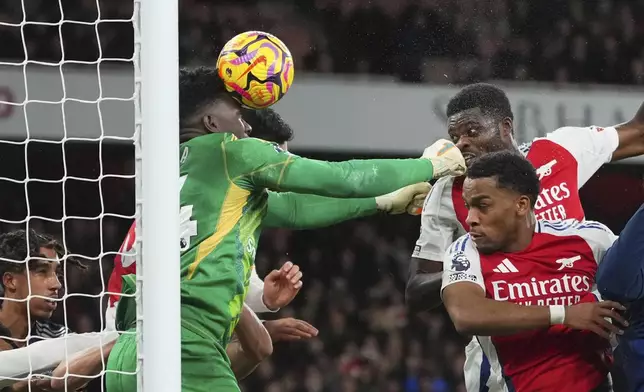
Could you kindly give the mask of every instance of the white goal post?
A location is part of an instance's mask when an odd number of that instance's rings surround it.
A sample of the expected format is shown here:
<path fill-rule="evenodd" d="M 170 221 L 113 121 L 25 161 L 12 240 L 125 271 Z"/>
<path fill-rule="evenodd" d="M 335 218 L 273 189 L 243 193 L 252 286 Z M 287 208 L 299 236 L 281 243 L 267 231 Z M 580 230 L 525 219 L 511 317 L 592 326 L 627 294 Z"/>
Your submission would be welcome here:
<path fill-rule="evenodd" d="M 139 375 L 139 390 L 145 392 L 181 392 L 179 253 L 179 149 L 178 38 L 178 0 L 135 0 L 135 60 L 138 54 L 140 63 L 135 65 L 135 83 L 140 86 L 139 110 L 136 127 L 139 137 L 137 141 L 136 164 L 138 169 L 137 204 L 138 252 L 141 268 L 137 270 L 137 292 L 142 298 L 137 307 L 137 332 L 142 334 L 138 344 L 142 370 Z M 137 6 L 140 6 L 137 19 Z M 140 22 L 138 33 L 136 26 Z"/>
<path fill-rule="evenodd" d="M 103 260 L 110 261 L 118 249 L 104 249 L 105 231 L 119 226 L 104 222 L 111 220 L 137 221 L 137 291 L 137 391 L 142 392 L 181 392 L 181 363 L 179 231 L 179 209 L 178 0 L 131 0 L 133 13 L 114 18 L 115 9 L 109 1 L 96 0 L 82 3 L 82 7 L 91 6 L 92 10 L 72 9 L 61 0 L 47 0 L 35 3 L 28 0 L 15 0 L 9 8 L 0 7 L 0 29 L 19 42 L 6 51 L 0 48 L 0 159 L 0 234 L 17 229 L 37 229 L 40 233 L 53 234 L 67 249 L 69 242 L 83 243 L 86 238 L 73 238 L 79 233 L 89 236 L 87 249 L 99 248 L 96 254 L 66 253 L 63 259 L 79 258 L 101 272 Z M 0 352 L 0 388 L 37 377 L 47 379 L 57 363 L 69 364 L 71 356 L 114 339 L 115 331 L 71 335 L 61 325 L 59 330 L 46 330 L 46 341 L 33 344 L 26 348 Z M 137 195 L 128 199 L 129 207 L 135 205 L 135 216 L 106 208 L 104 190 L 106 181 L 133 179 Z M 65 311 L 64 323 L 74 324 L 76 315 L 67 309 L 67 300 L 72 297 L 84 297 L 99 303 L 107 297 L 106 281 L 89 283 L 98 293 L 65 292 L 62 299 L 45 298 Z M 105 47 L 132 44 L 113 40 L 114 35 L 100 30 L 116 24 L 133 28 L 134 51 L 111 59 L 103 52 Z M 111 150 L 105 146 L 120 144 L 134 147 L 135 173 L 116 173 L 104 165 L 103 159 L 127 166 L 120 156 L 105 157 Z M 31 292 L 30 274 L 26 274 L 30 295 L 26 298 L 10 298 L 0 289 L 0 302 L 29 303 L 34 298 L 43 298 L 41 294 Z M 89 53 L 96 48 L 97 59 L 73 57 L 82 51 L 74 43 L 87 43 Z M 27 340 L 38 335 L 38 328 L 49 328 L 46 322 L 37 325 L 30 317 Z M 76 39 L 82 29 L 87 35 L 67 46 L 65 28 L 70 28 L 68 36 Z M 85 155 L 71 151 L 79 145 L 90 152 L 86 160 L 78 160 Z M 90 167 L 91 175 L 76 175 L 84 164 Z M 77 213 L 73 207 L 85 204 L 88 212 Z M 26 260 L 0 259 L 0 261 L 25 264 Z M 83 200 L 84 192 L 91 193 L 92 202 Z M 100 313 L 103 324 L 103 310 L 91 309 L 93 314 Z M 100 204 L 100 211 L 95 211 L 93 203 Z M 58 197 L 62 189 L 62 209 Z M 64 288 L 69 288 L 65 273 Z M 75 375 L 66 373 L 58 379 Z M 44 50 L 45 55 L 36 54 L 38 50 Z M 8 336 L 3 328 L 0 335 Z"/>

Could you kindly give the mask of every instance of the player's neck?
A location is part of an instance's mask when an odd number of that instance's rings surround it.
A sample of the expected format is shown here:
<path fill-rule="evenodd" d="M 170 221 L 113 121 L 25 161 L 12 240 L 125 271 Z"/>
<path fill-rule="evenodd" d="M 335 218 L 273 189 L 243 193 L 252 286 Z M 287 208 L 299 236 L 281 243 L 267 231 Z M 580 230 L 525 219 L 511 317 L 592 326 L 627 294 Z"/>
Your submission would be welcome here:
<path fill-rule="evenodd" d="M 534 235 L 536 224 L 536 219 L 534 215 L 530 215 L 526 220 L 525 224 L 520 225 L 516 232 L 516 236 L 514 239 L 506 249 L 504 249 L 504 252 L 509 253 L 513 253 L 522 251 L 528 248 L 532 241 Z"/>
<path fill-rule="evenodd" d="M 0 323 L 11 331 L 12 335 L 12 338 L 19 339 L 23 339 L 27 336 L 29 329 L 29 323 L 24 303 L 9 301 L 5 300 L 0 311 Z"/>
<path fill-rule="evenodd" d="M 208 133 L 207 132 L 201 129 L 195 128 L 182 128 L 180 131 L 180 143 L 182 143 L 192 139 L 196 137 L 205 135 Z"/>

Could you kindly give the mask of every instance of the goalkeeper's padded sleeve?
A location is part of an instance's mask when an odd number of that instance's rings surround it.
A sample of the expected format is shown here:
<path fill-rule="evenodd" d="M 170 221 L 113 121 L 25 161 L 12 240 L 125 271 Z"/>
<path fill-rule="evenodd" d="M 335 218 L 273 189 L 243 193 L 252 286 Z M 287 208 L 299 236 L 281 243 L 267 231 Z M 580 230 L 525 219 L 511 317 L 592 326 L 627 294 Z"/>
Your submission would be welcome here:
<path fill-rule="evenodd" d="M 264 282 L 259 277 L 254 266 L 253 265 L 249 282 L 249 286 L 244 303 L 255 313 L 259 313 L 274 312 L 278 311 L 279 309 L 273 311 L 267 308 L 263 300 L 263 294 Z"/>
<path fill-rule="evenodd" d="M 598 267 L 596 276 L 597 288 L 603 298 L 617 301 L 630 302 L 644 298 L 644 205 L 642 205 L 630 219 L 618 238 L 608 250 Z"/>
<path fill-rule="evenodd" d="M 300 194 L 289 192 L 269 192 L 267 214 L 263 221 L 263 226 L 296 229 L 311 229 L 329 226 L 349 220 L 376 214 L 378 210 L 375 198 L 340 199 L 314 195 Z"/>
<path fill-rule="evenodd" d="M 282 150 L 275 144 L 252 138 L 247 138 L 228 142 L 221 145 L 225 152 L 227 173 L 230 179 L 246 190 L 261 187 L 274 190 L 341 198 L 364 198 L 380 196 L 408 185 L 431 180 L 433 175 L 433 164 L 427 159 L 389 159 L 353 160 L 342 162 L 329 162 L 302 158 Z"/>

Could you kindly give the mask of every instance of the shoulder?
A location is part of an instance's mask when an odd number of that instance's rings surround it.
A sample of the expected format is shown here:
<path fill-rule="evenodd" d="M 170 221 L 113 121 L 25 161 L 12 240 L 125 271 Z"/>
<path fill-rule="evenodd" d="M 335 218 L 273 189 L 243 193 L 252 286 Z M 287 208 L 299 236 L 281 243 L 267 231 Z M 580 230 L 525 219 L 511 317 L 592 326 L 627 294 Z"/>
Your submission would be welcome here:
<path fill-rule="evenodd" d="M 455 177 L 443 177 L 437 180 L 433 185 L 428 195 L 425 200 L 423 211 L 427 211 L 429 213 L 435 213 L 436 208 L 442 207 L 451 206 L 453 210 L 453 199 L 452 195 L 455 184 Z"/>
<path fill-rule="evenodd" d="M 39 320 L 34 323 L 32 331 L 32 336 L 39 338 L 46 339 L 58 338 L 70 333 L 69 329 L 63 325 L 58 324 L 50 321 L 39 321 Z"/>
<path fill-rule="evenodd" d="M 588 220 L 567 219 L 558 221 L 540 220 L 537 221 L 537 232 L 562 236 L 583 234 L 591 232 L 613 233 L 607 226 L 600 222 Z"/>
<path fill-rule="evenodd" d="M 537 221 L 537 232 L 563 237 L 570 236 L 575 236 L 580 237 L 586 241 L 592 248 L 601 248 L 606 249 L 614 242 L 617 237 L 607 226 L 599 222 L 587 220 L 580 221 L 572 219 L 561 221 L 553 221 L 541 220 Z"/>
<path fill-rule="evenodd" d="M 451 270 L 460 271 L 468 270 L 472 265 L 474 263 L 478 264 L 480 259 L 478 251 L 470 237 L 469 234 L 465 234 L 452 243 L 452 244 L 445 253 L 445 258 L 444 262 L 448 262 Z"/>
<path fill-rule="evenodd" d="M 614 150 L 619 142 L 616 128 L 612 127 L 586 126 L 588 127 L 565 126 L 557 129 L 549 133 L 544 137 L 537 138 L 533 141 L 549 141 L 575 153 L 581 150 L 586 150 L 590 152 L 600 152 L 605 149 Z"/>

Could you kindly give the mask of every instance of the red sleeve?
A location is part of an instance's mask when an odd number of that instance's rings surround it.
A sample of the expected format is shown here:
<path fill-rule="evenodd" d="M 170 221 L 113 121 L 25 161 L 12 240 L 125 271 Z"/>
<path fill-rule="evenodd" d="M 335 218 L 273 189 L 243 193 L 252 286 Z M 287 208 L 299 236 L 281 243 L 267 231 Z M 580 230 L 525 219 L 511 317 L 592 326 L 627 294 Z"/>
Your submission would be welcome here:
<path fill-rule="evenodd" d="M 110 276 L 107 287 L 109 295 L 109 306 L 113 307 L 120 297 L 122 282 L 122 276 L 136 273 L 136 253 L 134 246 L 136 239 L 136 227 L 134 222 L 130 228 L 127 235 L 114 259 L 114 267 Z"/>

